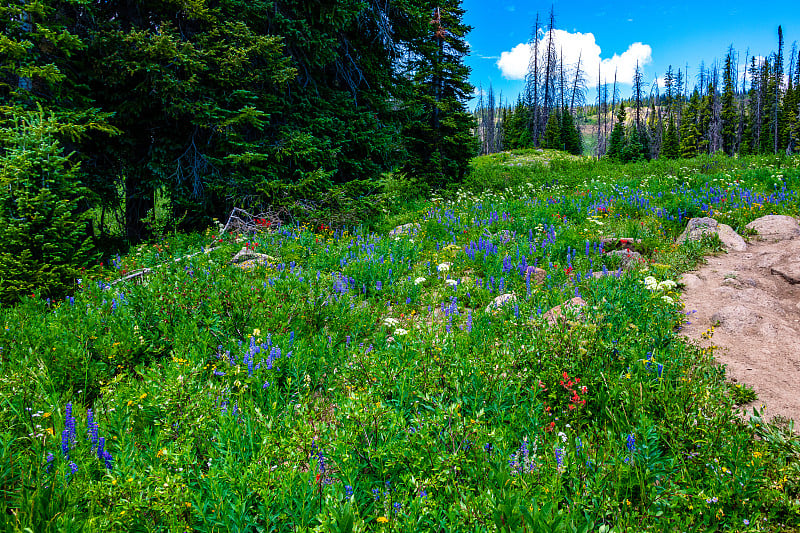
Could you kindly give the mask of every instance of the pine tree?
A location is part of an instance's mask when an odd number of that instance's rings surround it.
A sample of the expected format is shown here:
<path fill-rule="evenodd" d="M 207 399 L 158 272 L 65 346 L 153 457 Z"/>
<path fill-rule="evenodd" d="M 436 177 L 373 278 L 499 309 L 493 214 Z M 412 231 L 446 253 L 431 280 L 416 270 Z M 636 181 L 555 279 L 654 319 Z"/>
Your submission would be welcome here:
<path fill-rule="evenodd" d="M 622 157 L 622 153 L 626 143 L 625 134 L 625 129 L 626 113 L 624 103 L 620 102 L 619 110 L 617 114 L 617 121 L 612 130 L 606 155 L 612 160 L 616 161 L 620 161 Z"/>
<path fill-rule="evenodd" d="M 661 151 L 660 156 L 666 159 L 674 159 L 678 157 L 680 148 L 678 134 L 673 115 L 670 112 L 669 116 L 664 140 Z"/>
<path fill-rule="evenodd" d="M 35 293 L 52 298 L 61 297 L 76 286 L 76 280 L 90 274 L 97 258 L 89 232 L 89 217 L 82 204 L 90 192 L 79 183 L 78 166 L 68 159 L 56 138 L 56 133 L 67 125 L 58 122 L 53 114 L 48 115 L 41 110 L 3 124 L 0 140 L 0 241 L 3 245 L 0 255 L 0 303 L 15 303 L 24 295 Z"/>
<path fill-rule="evenodd" d="M 553 110 L 548 119 L 542 142 L 542 147 L 552 149 L 563 150 L 562 138 L 561 133 L 560 114 L 557 110 Z"/>
<path fill-rule="evenodd" d="M 561 139 L 561 143 L 564 150 L 573 155 L 580 155 L 583 149 L 583 145 L 580 131 L 575 123 L 574 119 L 568 108 L 563 108 L 561 115 L 560 133 Z"/>
<path fill-rule="evenodd" d="M 732 156 L 736 151 L 736 135 L 738 124 L 738 116 L 735 99 L 735 86 L 736 82 L 735 65 L 736 57 L 732 45 L 728 49 L 725 59 L 723 71 L 723 88 L 721 118 L 722 120 L 722 135 L 723 149 L 727 155 Z"/>
<path fill-rule="evenodd" d="M 405 175 L 419 179 L 430 187 L 442 187 L 465 176 L 469 160 L 477 151 L 475 140 L 470 132 L 473 126 L 473 118 L 466 108 L 466 102 L 473 90 L 468 81 L 470 69 L 463 62 L 469 48 L 464 38 L 470 28 L 462 23 L 463 12 L 460 0 L 449 0 L 437 5 L 425 1 L 421 10 L 416 13 L 416 20 L 421 28 L 409 44 L 413 58 L 409 61 L 412 89 L 406 98 L 405 108 L 408 118 L 402 130 L 407 157 L 403 170 Z"/>
<path fill-rule="evenodd" d="M 687 106 L 684 108 L 683 121 L 681 125 L 680 154 L 683 158 L 691 158 L 698 156 L 698 148 L 701 138 L 701 134 L 697 125 L 698 116 L 700 104 L 700 97 L 699 93 L 696 89 L 692 95 Z"/>

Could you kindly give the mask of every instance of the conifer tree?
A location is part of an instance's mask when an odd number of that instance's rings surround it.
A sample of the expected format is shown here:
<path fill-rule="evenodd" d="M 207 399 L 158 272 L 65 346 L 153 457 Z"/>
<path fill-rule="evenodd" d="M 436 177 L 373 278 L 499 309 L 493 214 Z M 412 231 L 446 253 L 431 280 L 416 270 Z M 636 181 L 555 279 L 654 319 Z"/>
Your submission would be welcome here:
<path fill-rule="evenodd" d="M 699 91 L 695 90 L 692 95 L 687 106 L 684 109 L 683 119 L 681 127 L 680 144 L 680 155 L 684 158 L 691 158 L 698 155 L 698 146 L 701 139 L 701 134 L 696 123 L 700 105 L 700 98 Z"/>
<path fill-rule="evenodd" d="M 564 150 L 573 155 L 581 155 L 583 148 L 581 134 L 569 109 L 563 108 L 561 115 L 560 133 L 561 139 L 561 144 Z"/>
<path fill-rule="evenodd" d="M 403 170 L 407 176 L 415 176 L 431 187 L 437 188 L 462 179 L 466 173 L 469 159 L 477 153 L 476 141 L 470 132 L 473 125 L 473 118 L 466 108 L 466 102 L 474 88 L 467 82 L 470 70 L 463 62 L 469 48 L 464 38 L 470 29 L 462 22 L 463 12 L 460 0 L 447 0 L 441 3 L 425 2 L 415 16 L 418 29 L 410 42 L 412 58 L 409 62 L 412 88 L 406 99 L 405 108 L 408 118 L 402 130 L 407 158 Z"/>
<path fill-rule="evenodd" d="M 732 156 L 735 152 L 737 148 L 736 143 L 736 135 L 738 124 L 738 116 L 735 99 L 735 91 L 736 77 L 735 66 L 736 56 L 732 44 L 728 50 L 725 59 L 723 71 L 723 89 L 721 114 L 722 124 L 722 135 L 723 149 L 727 155 Z"/>
<path fill-rule="evenodd" d="M 666 131 L 661 151 L 660 156 L 666 159 L 676 159 L 679 155 L 679 140 L 676 126 L 673 114 L 670 113 L 668 119 Z"/>
<path fill-rule="evenodd" d="M 76 280 L 83 278 L 93 270 L 98 255 L 94 250 L 89 231 L 89 218 L 83 204 L 89 192 L 79 181 L 78 166 L 65 155 L 56 138 L 57 132 L 66 125 L 57 122 L 55 115 L 40 110 L 23 115 L 15 121 L 4 121 L 0 141 L 0 240 L 3 244 L 0 254 L 0 303 L 16 303 L 22 296 L 35 293 L 52 298 L 61 297 L 76 286 Z"/>
<path fill-rule="evenodd" d="M 620 102 L 619 110 L 617 114 L 617 121 L 612 130 L 606 155 L 612 160 L 616 161 L 620 161 L 626 144 L 625 133 L 625 129 L 626 113 L 624 103 Z"/>
<path fill-rule="evenodd" d="M 560 119 L 560 114 L 557 110 L 553 110 L 550 115 L 547 122 L 542 142 L 542 146 L 545 148 L 552 149 L 563 150 Z"/>

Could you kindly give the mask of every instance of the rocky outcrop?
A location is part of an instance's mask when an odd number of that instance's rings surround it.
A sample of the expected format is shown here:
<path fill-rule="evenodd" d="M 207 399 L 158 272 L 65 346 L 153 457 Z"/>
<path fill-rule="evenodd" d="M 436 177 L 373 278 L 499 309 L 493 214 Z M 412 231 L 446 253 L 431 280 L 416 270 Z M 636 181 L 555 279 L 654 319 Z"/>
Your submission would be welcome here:
<path fill-rule="evenodd" d="M 567 313 L 573 313 L 580 315 L 582 309 L 588 304 L 580 297 L 575 297 L 570 300 L 552 308 L 543 315 L 543 319 L 553 326 L 560 322 L 563 322 Z"/>
<path fill-rule="evenodd" d="M 396 227 L 389 232 L 389 237 L 398 237 L 402 235 L 412 235 L 421 228 L 418 223 L 408 223 Z"/>
<path fill-rule="evenodd" d="M 503 306 L 511 302 L 516 301 L 516 296 L 511 293 L 506 293 L 498 296 L 491 302 L 486 306 L 485 312 L 488 313 L 498 310 Z"/>
<path fill-rule="evenodd" d="M 699 240 L 704 236 L 716 234 L 727 250 L 742 251 L 746 251 L 746 244 L 743 238 L 739 235 L 728 225 L 718 223 L 715 219 L 708 217 L 690 219 L 684 232 L 680 235 L 676 241 L 679 245 L 688 241 Z"/>
<path fill-rule="evenodd" d="M 778 241 L 792 239 L 800 237 L 800 225 L 796 219 L 792 217 L 783 215 L 767 215 L 753 221 L 746 225 L 746 228 L 755 231 L 757 234 L 756 239 L 766 241 Z"/>

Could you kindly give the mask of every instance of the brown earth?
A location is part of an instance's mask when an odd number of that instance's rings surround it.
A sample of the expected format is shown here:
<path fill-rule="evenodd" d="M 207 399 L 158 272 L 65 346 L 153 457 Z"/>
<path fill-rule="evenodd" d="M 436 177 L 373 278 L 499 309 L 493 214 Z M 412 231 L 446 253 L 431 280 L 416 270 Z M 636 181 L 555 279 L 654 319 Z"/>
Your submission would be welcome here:
<path fill-rule="evenodd" d="M 730 381 L 747 384 L 759 395 L 756 401 L 744 407 L 749 414 L 753 407 L 764 408 L 763 415 L 767 420 L 777 417 L 796 421 L 795 432 L 800 428 L 800 228 L 795 220 L 788 217 L 769 216 L 747 225 L 759 233 L 741 252 L 729 248 L 728 253 L 707 257 L 707 262 L 697 271 L 684 274 L 681 280 L 685 286 L 683 300 L 690 322 L 680 333 L 706 348 L 713 344 L 715 358 L 727 367 L 727 377 Z M 701 337 L 714 325 L 711 340 Z"/>

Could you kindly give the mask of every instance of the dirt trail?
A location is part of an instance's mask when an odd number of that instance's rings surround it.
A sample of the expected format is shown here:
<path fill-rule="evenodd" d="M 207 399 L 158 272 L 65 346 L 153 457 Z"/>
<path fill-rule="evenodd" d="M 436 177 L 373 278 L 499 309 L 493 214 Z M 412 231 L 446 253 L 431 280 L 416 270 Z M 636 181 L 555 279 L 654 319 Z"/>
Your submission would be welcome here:
<path fill-rule="evenodd" d="M 778 416 L 795 420 L 795 431 L 800 430 L 800 227 L 793 218 L 771 216 L 762 218 L 748 226 L 759 231 L 759 236 L 752 238 L 743 251 L 729 251 L 720 255 L 707 257 L 707 263 L 697 271 L 684 274 L 682 280 L 685 285 L 683 299 L 686 312 L 697 311 L 689 316 L 691 323 L 683 328 L 682 334 L 706 347 L 712 344 L 718 347 L 714 355 L 720 363 L 727 365 L 727 376 L 730 381 L 745 383 L 754 389 L 759 399 L 744 408 L 749 412 L 763 404 L 766 420 Z M 712 325 L 716 325 L 711 341 L 701 337 Z"/>

